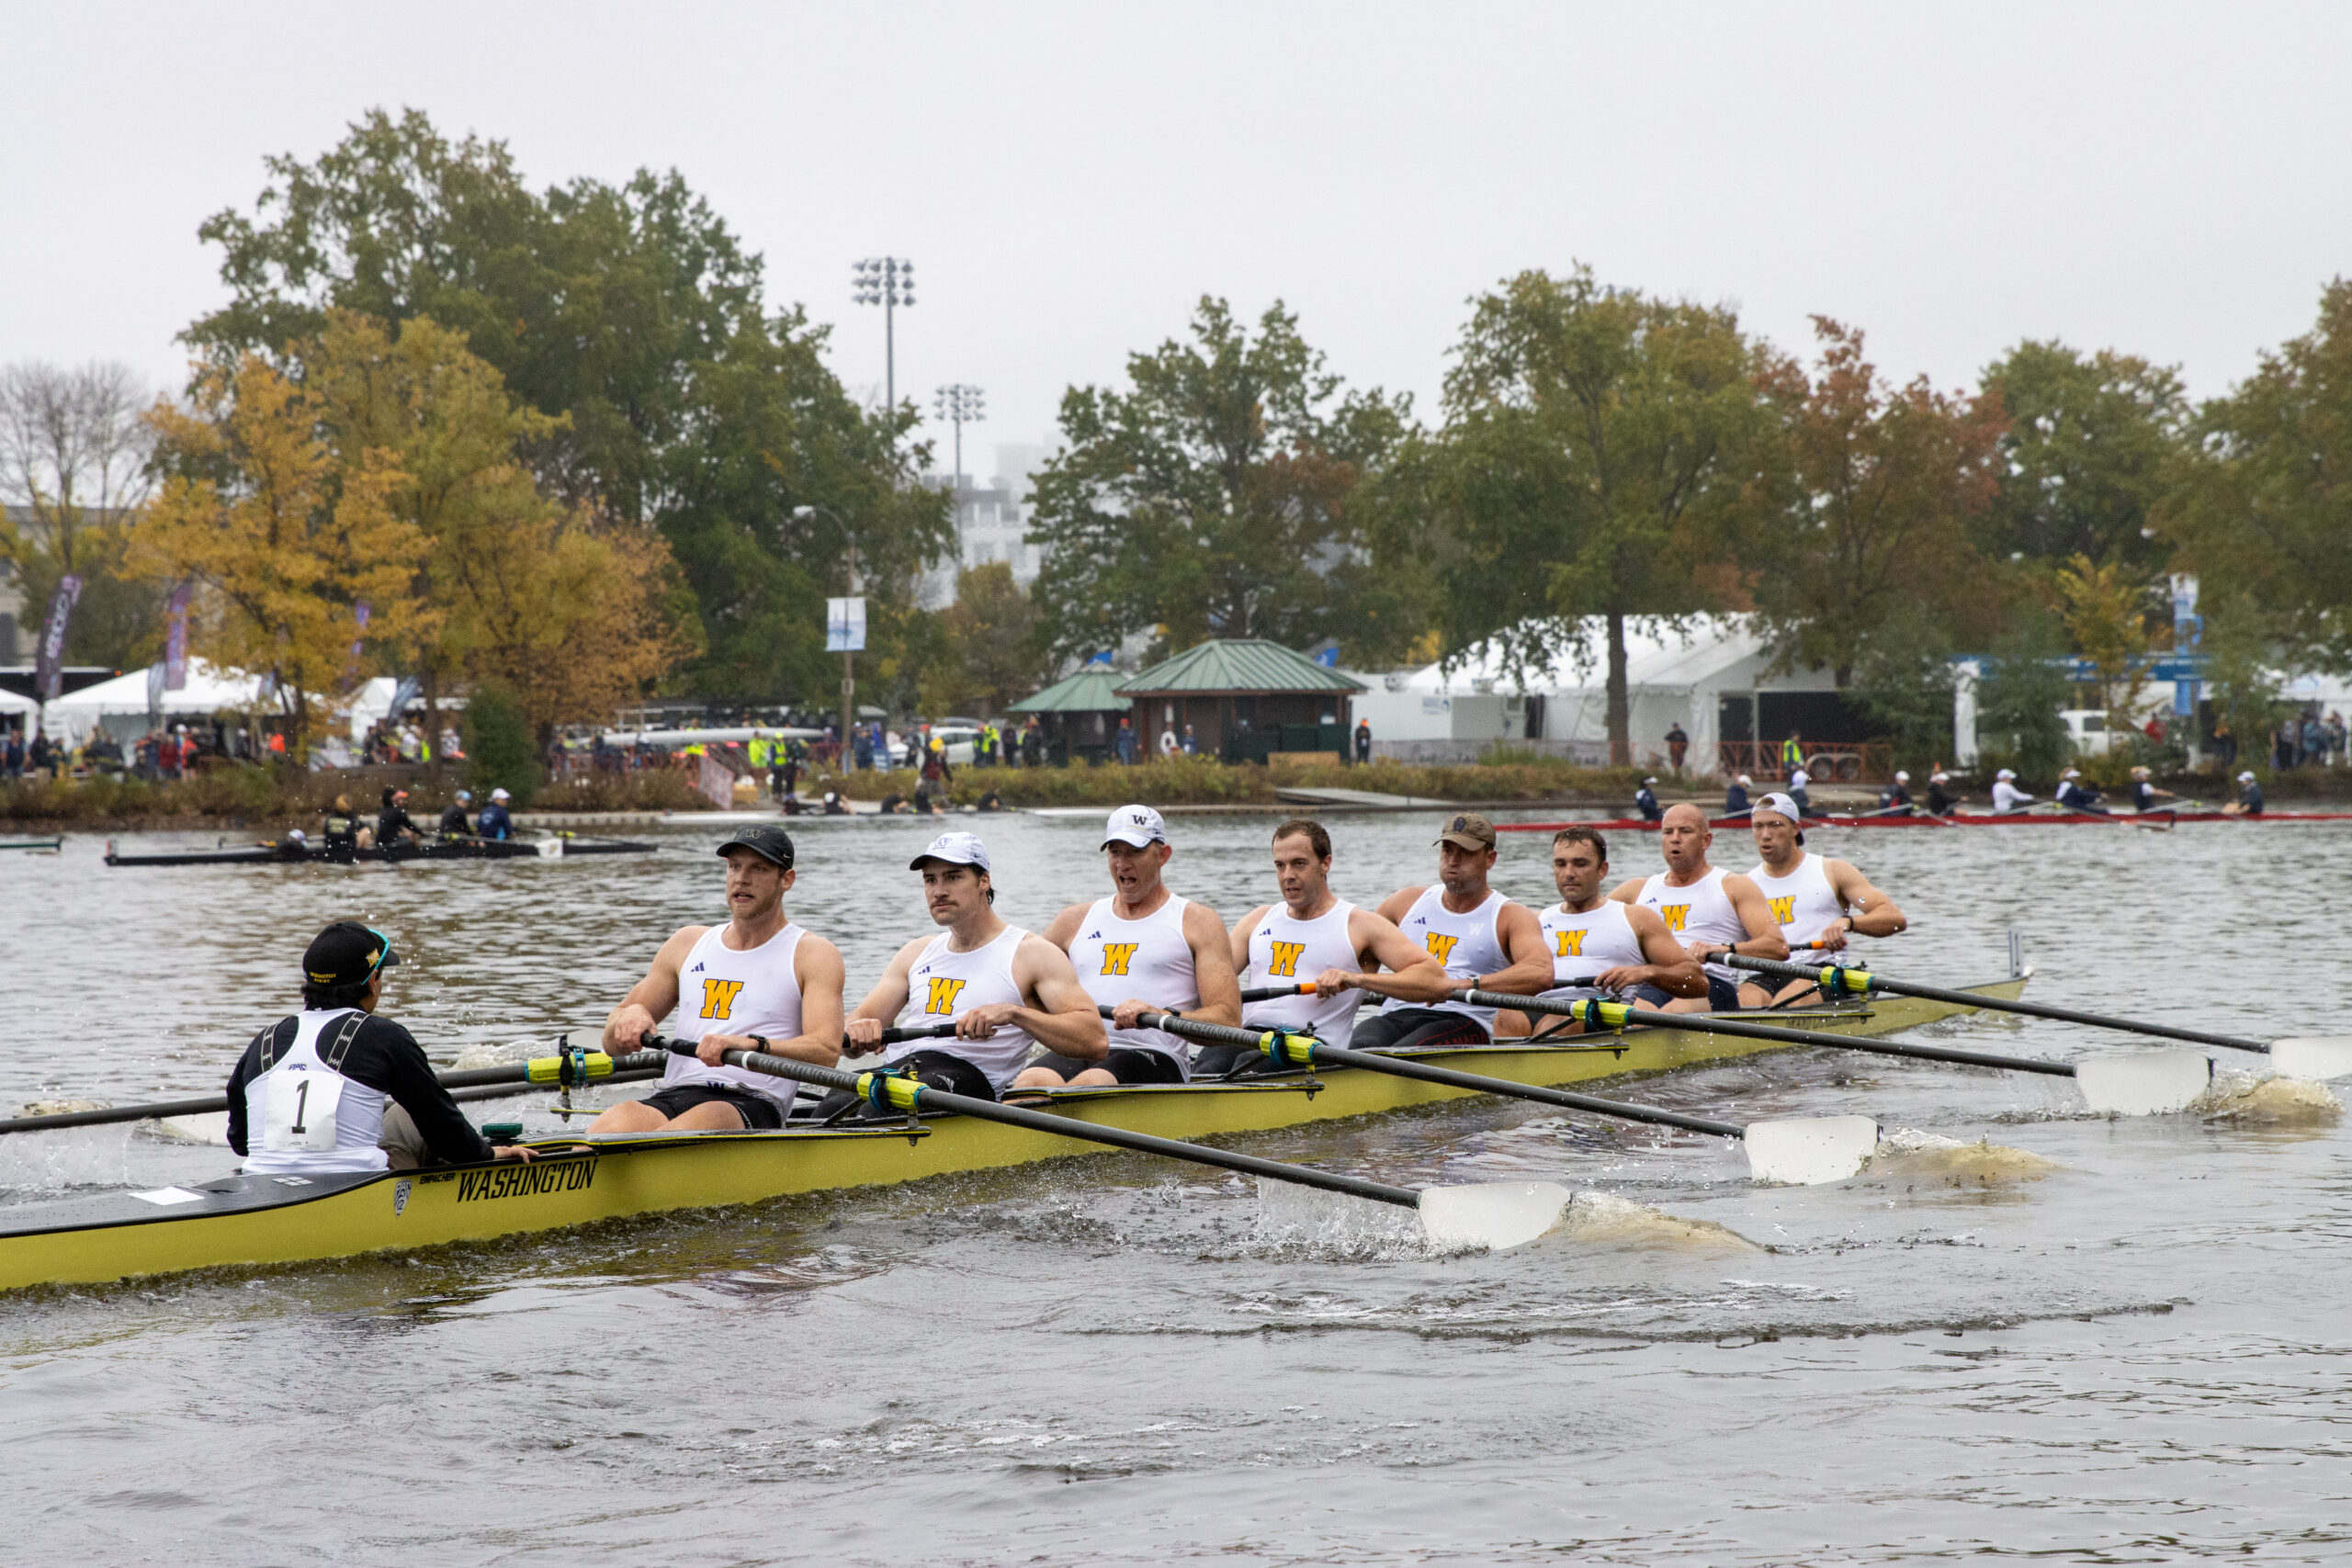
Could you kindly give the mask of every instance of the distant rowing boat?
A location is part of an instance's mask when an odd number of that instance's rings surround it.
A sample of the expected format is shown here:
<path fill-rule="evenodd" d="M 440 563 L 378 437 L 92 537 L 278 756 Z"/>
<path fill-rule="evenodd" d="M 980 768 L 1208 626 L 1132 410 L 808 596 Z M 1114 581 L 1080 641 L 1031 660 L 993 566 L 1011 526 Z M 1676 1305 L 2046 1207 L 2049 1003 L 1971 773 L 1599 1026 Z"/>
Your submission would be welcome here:
<path fill-rule="evenodd" d="M 653 852 L 660 847 L 652 843 L 614 840 L 583 840 L 559 837 L 526 840 L 464 840 L 359 849 L 351 852 L 347 863 L 393 863 L 538 859 Z M 105 859 L 108 866 L 133 867 L 259 864 L 345 863 L 320 843 L 272 843 L 200 851 L 119 853 L 109 840 Z"/>
<path fill-rule="evenodd" d="M 2208 822 L 2260 823 L 2352 821 L 2352 812 L 2268 812 L 2254 817 L 2200 809 L 2102 815 L 2084 813 L 1963 813 L 1939 818 L 1922 814 L 1886 817 L 1843 815 L 1807 817 L 1804 826 L 1864 829 L 2109 825 L 2135 822 Z M 1497 831 L 1553 831 L 1573 826 L 1621 831 L 1656 830 L 1660 823 L 1635 818 L 1496 824 Z M 1711 829 L 1747 829 L 1751 824 L 1747 817 L 1721 817 L 1709 819 Z"/>
<path fill-rule="evenodd" d="M 411 1171 L 301 1177 L 238 1174 L 193 1184 L 0 1208 L 0 1291 L 43 1284 L 88 1283 L 215 1267 L 294 1263 L 554 1230 L 643 1213 L 734 1205 L 816 1191 L 877 1186 L 1101 1152 L 1099 1145 L 951 1114 L 886 1123 L 797 1124 L 775 1132 L 549 1136 L 529 1141 L 542 1160 Z M 1173 1138 L 1215 1139 L 1474 1097 L 1474 1091 L 1340 1066 L 1222 1082 L 1064 1089 L 1012 1097 L 1079 1120 Z M 1525 1084 L 1556 1086 L 1671 1069 L 1792 1046 L 1713 1032 L 1637 1030 L 1543 1045 L 1516 1043 L 1409 1053 L 1415 1059 Z M 1887 1035 L 1967 1010 L 1946 1001 L 1876 996 L 1867 1001 L 1738 1016 L 1856 1035 Z M 1965 988 L 1991 998 L 2015 999 L 2028 975 Z"/>
<path fill-rule="evenodd" d="M 59 836 L 42 840 L 0 840 L 0 852 L 10 851 L 24 851 L 39 852 L 57 852 L 62 849 L 62 838 Z"/>

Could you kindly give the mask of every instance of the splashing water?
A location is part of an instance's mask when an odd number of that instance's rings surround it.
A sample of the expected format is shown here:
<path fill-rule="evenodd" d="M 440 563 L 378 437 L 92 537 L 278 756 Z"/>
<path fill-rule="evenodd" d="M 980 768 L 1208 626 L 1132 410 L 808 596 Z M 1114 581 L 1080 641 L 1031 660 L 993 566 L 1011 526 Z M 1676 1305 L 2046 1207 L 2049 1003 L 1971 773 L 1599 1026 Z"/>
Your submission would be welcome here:
<path fill-rule="evenodd" d="M 1690 1249 L 1715 1252 L 1759 1252 L 1764 1249 L 1739 1234 L 1713 1222 L 1686 1219 L 1613 1194 L 1588 1190 L 1577 1194 L 1568 1208 L 1564 1228 L 1569 1236 L 1581 1243 L 1648 1250 Z"/>
<path fill-rule="evenodd" d="M 2208 1117 L 2268 1122 L 2331 1121 L 2342 1113 L 2343 1104 L 2325 1085 L 2307 1079 L 2231 1071 L 2217 1071 L 2208 1090 L 2189 1106 L 2192 1111 Z"/>
<path fill-rule="evenodd" d="M 2055 1162 L 2023 1149 L 1992 1144 L 1988 1138 L 1971 1143 L 1905 1128 L 1884 1135 L 1865 1169 L 1865 1176 L 1881 1179 L 1939 1182 L 1953 1185 L 1984 1185 L 1998 1182 L 2039 1180 L 2062 1168 Z"/>

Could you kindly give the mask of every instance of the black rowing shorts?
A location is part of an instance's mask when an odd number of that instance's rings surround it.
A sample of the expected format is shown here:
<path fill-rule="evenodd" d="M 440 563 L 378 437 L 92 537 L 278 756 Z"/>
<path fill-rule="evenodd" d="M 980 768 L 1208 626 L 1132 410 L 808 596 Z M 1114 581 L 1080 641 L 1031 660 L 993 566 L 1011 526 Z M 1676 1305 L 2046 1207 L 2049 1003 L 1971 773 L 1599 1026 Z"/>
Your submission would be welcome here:
<path fill-rule="evenodd" d="M 993 1084 L 982 1070 L 964 1058 L 944 1051 L 926 1049 L 911 1053 L 890 1066 L 934 1089 L 989 1101 L 998 1099 Z M 836 1089 L 828 1094 L 818 1107 L 817 1116 L 826 1120 L 864 1102 L 855 1090 Z M 903 1114 L 895 1111 L 876 1111 L 867 1107 L 862 1114 L 873 1118 L 898 1119 Z"/>
<path fill-rule="evenodd" d="M 1484 1046 L 1491 1043 L 1487 1030 L 1476 1017 L 1445 1010 L 1410 1007 L 1380 1011 L 1356 1023 L 1351 1042 L 1351 1049 L 1369 1051 L 1396 1050 L 1453 1045 Z"/>
<path fill-rule="evenodd" d="M 1171 1055 L 1153 1049 L 1114 1047 L 1103 1061 L 1087 1061 L 1051 1053 L 1039 1057 L 1030 1066 L 1046 1068 L 1060 1076 L 1066 1083 L 1086 1070 L 1101 1068 L 1109 1070 L 1120 1085 L 1182 1083 L 1183 1073 Z"/>
<path fill-rule="evenodd" d="M 1710 973 L 1706 976 L 1708 987 L 1708 1004 L 1711 1011 L 1723 1012 L 1739 1010 L 1739 983 Z"/>
<path fill-rule="evenodd" d="M 701 1083 L 673 1086 L 646 1098 L 642 1102 L 672 1120 L 700 1105 L 719 1101 L 735 1108 L 747 1130 L 779 1130 L 784 1124 L 783 1109 L 774 1099 L 741 1089 Z"/>

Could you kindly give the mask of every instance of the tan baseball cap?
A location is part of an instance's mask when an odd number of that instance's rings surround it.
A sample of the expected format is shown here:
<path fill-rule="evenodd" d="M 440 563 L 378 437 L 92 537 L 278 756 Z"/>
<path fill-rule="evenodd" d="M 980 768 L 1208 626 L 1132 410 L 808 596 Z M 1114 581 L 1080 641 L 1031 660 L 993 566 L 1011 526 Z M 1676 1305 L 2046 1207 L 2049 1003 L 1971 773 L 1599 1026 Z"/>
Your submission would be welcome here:
<path fill-rule="evenodd" d="M 1483 815 L 1469 813 L 1453 816 L 1449 820 L 1434 843 L 1451 843 L 1464 850 L 1492 850 L 1497 844 L 1497 833 L 1491 822 Z"/>

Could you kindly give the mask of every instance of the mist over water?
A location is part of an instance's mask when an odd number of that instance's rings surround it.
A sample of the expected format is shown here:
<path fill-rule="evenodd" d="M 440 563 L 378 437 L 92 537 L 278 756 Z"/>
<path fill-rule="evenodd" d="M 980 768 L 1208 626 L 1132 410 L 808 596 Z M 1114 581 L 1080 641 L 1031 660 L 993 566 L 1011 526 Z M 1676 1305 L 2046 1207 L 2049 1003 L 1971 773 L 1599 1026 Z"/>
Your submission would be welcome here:
<path fill-rule="evenodd" d="M 1605 1087 L 1603 1093 L 1730 1119 L 1869 1113 L 1905 1145 L 1838 1186 L 1759 1190 L 1720 1141 L 1514 1103 L 1466 1103 L 1249 1137 L 1236 1146 L 1409 1184 L 1542 1179 L 1579 1194 L 1565 1230 L 1508 1254 L 1430 1258 L 1383 1211 L 1123 1154 L 404 1256 L 0 1297 L 0 1451 L 12 1561 L 46 1562 L 1371 1562 L 1846 1563 L 2035 1554 L 2056 1562 L 2340 1561 L 2352 1552 L 2352 1134 L 2304 1090 L 2226 1077 L 2195 1115 L 2092 1120 L 2065 1081 L 1807 1050 Z M 663 854 L 620 860 L 409 867 L 107 870 L 97 840 L 0 862 L 0 1108 L 46 1097 L 132 1100 L 217 1091 L 251 1033 L 292 1008 L 300 947 L 328 919 L 367 919 L 401 949 L 386 1006 L 444 1063 L 469 1048 L 590 1037 L 671 929 L 721 916 L 715 833 L 662 830 Z M 2258 1037 L 2343 1031 L 2344 827 L 2187 825 L 2170 835 L 2090 828 L 1815 834 L 1811 848 L 1856 859 L 1911 915 L 1912 932 L 1868 952 L 1891 975 L 1950 985 L 1996 978 L 2018 926 L 2039 998 Z M 933 829 L 913 821 L 799 825 L 794 916 L 842 946 L 854 998 L 925 921 L 906 863 Z M 108 1128 L 0 1139 L 0 1201 L 220 1174 L 227 1153 Z M 1004 916 L 1032 929 L 1105 886 L 1091 820 L 984 818 Z M 1180 818 L 1170 884 L 1231 919 L 1274 895 L 1263 855 L 1271 818 Z M 1428 818 L 1335 818 L 1336 888 L 1367 904 L 1430 872 Z M 2055 1058 L 2144 1046 L 2041 1021 L 1979 1019 L 1933 1025 L 1929 1037 Z M 1506 835 L 1498 885 L 1531 903 L 1549 897 L 1543 835 Z M 551 1127 L 545 1094 L 469 1108 Z M 1653 843 L 1612 834 L 1618 873 L 1657 870 Z M 1717 862 L 1745 871 L 1753 850 L 1723 834 Z"/>

